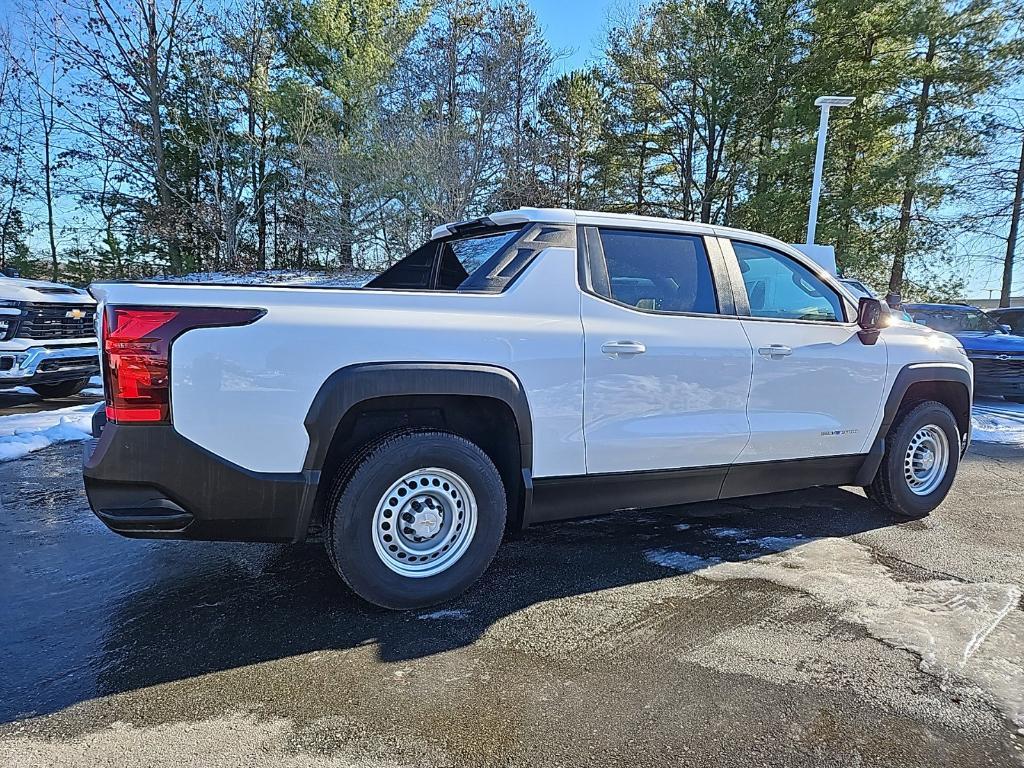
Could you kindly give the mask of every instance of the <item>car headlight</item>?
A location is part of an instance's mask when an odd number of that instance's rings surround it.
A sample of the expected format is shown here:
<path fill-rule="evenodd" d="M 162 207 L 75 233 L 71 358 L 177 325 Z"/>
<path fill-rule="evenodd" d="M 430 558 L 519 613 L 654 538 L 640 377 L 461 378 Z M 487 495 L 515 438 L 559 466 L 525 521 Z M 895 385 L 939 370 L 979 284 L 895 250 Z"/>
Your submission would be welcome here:
<path fill-rule="evenodd" d="M 7 307 L 18 308 L 22 306 L 22 302 L 13 300 L 0 299 L 0 307 Z"/>

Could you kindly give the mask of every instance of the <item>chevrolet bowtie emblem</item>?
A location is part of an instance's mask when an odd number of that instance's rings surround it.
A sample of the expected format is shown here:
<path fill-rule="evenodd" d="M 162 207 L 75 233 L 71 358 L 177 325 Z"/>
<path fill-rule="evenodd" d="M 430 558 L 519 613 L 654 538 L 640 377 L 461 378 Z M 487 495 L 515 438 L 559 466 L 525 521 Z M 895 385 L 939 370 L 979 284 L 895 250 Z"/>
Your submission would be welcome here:
<path fill-rule="evenodd" d="M 84 319 L 86 317 L 86 313 L 79 309 L 72 309 L 66 313 L 65 317 L 69 319 L 80 320 Z"/>

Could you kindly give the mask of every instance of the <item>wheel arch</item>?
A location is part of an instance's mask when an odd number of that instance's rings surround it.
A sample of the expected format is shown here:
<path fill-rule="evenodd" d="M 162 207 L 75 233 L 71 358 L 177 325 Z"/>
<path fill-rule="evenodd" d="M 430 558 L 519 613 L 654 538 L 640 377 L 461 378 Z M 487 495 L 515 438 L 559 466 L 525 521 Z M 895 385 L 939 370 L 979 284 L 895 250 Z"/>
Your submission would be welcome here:
<path fill-rule="evenodd" d="M 970 435 L 973 382 L 970 374 L 965 368 L 950 364 L 910 364 L 903 367 L 897 375 L 884 404 L 882 420 L 871 449 L 856 478 L 856 485 L 868 486 L 874 478 L 882 461 L 885 450 L 885 439 L 890 429 L 900 414 L 917 403 L 929 400 L 934 400 L 950 407 L 962 437 L 961 454 L 966 448 Z"/>
<path fill-rule="evenodd" d="M 304 422 L 310 441 L 303 468 L 320 473 L 320 481 L 314 503 L 300 531 L 316 527 L 328 503 L 335 475 L 346 468 L 346 462 L 368 443 L 394 430 L 423 427 L 446 429 L 474 441 L 492 458 L 503 478 L 509 497 L 509 529 L 521 527 L 524 509 L 532 496 L 533 431 L 529 404 L 522 384 L 510 370 L 490 364 L 404 362 L 359 364 L 340 369 L 327 378 L 315 397 Z"/>

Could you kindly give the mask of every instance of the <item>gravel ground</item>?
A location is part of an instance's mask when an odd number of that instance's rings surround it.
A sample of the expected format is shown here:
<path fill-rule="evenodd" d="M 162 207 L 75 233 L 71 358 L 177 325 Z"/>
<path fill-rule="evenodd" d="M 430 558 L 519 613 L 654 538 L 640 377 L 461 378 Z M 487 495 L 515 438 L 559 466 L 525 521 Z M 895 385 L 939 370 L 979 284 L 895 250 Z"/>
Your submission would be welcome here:
<path fill-rule="evenodd" d="M 966 460 L 951 498 L 927 520 L 895 524 L 854 491 L 826 489 L 606 517 L 534 529 L 504 546 L 482 582 L 457 603 L 419 614 L 392 614 L 363 605 L 344 590 L 319 547 L 130 541 L 111 534 L 89 513 L 79 477 L 79 446 L 65 443 L 0 467 L 0 766 L 213 766 L 750 765 L 825 766 L 1024 765 L 1024 556 L 1024 448 L 976 445 Z"/>

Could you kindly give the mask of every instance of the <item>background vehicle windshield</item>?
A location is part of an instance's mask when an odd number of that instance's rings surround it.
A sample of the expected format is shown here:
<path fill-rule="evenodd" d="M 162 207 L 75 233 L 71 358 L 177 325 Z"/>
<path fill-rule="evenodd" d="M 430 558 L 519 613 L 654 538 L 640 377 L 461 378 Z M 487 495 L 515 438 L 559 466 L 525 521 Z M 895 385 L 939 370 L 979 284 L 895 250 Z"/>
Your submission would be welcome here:
<path fill-rule="evenodd" d="M 962 310 L 946 309 L 908 309 L 915 322 L 922 324 L 939 331 L 950 333 L 965 331 L 1002 332 L 1002 329 L 992 319 L 979 310 L 971 308 L 966 308 Z"/>

